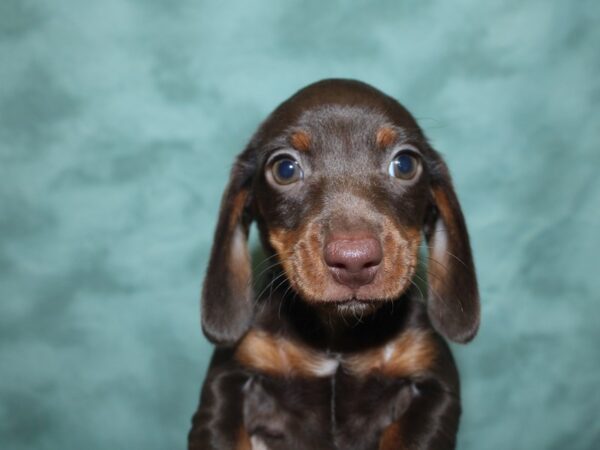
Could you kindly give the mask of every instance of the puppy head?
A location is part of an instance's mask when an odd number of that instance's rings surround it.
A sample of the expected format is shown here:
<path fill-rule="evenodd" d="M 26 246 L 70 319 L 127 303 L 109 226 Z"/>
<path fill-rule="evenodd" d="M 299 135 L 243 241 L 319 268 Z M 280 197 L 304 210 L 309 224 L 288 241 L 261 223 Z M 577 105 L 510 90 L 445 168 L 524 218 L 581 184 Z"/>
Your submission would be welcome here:
<path fill-rule="evenodd" d="M 246 242 L 249 221 L 256 218 L 264 245 L 277 256 L 292 287 L 303 300 L 316 306 L 334 308 L 341 314 L 373 311 L 385 302 L 399 298 L 413 282 L 422 236 L 426 237 L 429 249 L 428 312 L 434 328 L 450 339 L 465 343 L 475 335 L 479 322 L 479 304 L 476 278 L 464 219 L 446 167 L 438 153 L 431 148 L 413 117 L 398 102 L 366 84 L 348 80 L 325 80 L 304 88 L 278 107 L 261 126 L 236 163 L 225 195 L 203 292 L 203 327 L 208 337 L 218 343 L 230 343 L 239 338 L 251 320 L 250 262 Z"/>

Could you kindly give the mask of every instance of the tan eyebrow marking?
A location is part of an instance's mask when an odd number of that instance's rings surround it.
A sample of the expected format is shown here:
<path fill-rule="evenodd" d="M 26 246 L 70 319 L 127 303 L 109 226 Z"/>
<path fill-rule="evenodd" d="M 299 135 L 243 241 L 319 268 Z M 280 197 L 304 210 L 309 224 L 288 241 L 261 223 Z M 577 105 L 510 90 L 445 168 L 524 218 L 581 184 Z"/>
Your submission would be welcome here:
<path fill-rule="evenodd" d="M 260 330 L 250 330 L 242 340 L 235 353 L 235 358 L 245 366 L 272 376 L 293 376 L 326 377 L 334 374 L 339 364 L 336 359 L 279 336 L 275 336 Z"/>
<path fill-rule="evenodd" d="M 389 127 L 385 126 L 380 128 L 377 132 L 376 137 L 376 142 L 379 148 L 386 148 L 393 144 L 397 137 L 397 132 L 393 129 Z"/>
<path fill-rule="evenodd" d="M 301 151 L 307 151 L 310 149 L 311 141 L 311 137 L 307 132 L 303 131 L 296 131 L 291 134 L 290 139 L 290 143 L 296 150 Z"/>

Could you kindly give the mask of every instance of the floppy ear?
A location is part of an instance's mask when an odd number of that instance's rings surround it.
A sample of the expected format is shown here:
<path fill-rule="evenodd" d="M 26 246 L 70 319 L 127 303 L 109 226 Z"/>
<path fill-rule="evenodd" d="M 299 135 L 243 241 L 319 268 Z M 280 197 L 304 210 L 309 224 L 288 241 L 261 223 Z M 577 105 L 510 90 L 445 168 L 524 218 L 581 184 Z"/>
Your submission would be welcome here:
<path fill-rule="evenodd" d="M 433 211 L 426 233 L 429 246 L 428 281 L 429 288 L 428 303 L 428 314 L 435 329 L 452 341 L 464 343 L 472 339 L 478 330 L 480 319 L 480 306 L 477 282 L 466 225 L 446 164 L 439 157 L 435 172 L 432 176 L 431 191 Z"/>
<path fill-rule="evenodd" d="M 208 339 L 218 345 L 232 345 L 247 331 L 252 315 L 251 261 L 247 245 L 249 227 L 252 219 L 250 211 L 250 192 L 254 167 L 238 158 L 231 171 L 229 183 L 223 195 L 220 212 L 202 293 L 202 329 Z"/>

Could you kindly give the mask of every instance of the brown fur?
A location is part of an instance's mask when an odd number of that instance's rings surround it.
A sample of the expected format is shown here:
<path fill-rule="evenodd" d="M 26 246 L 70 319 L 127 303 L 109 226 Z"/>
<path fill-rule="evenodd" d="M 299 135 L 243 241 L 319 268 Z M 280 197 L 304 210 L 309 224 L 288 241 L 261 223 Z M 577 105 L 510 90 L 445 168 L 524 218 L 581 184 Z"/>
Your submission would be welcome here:
<path fill-rule="evenodd" d="M 296 131 L 291 134 L 290 139 L 290 143 L 296 150 L 305 152 L 310 150 L 311 140 L 310 136 L 307 132 L 301 131 Z"/>
<path fill-rule="evenodd" d="M 258 330 L 251 330 L 242 340 L 237 348 L 235 357 L 244 366 L 260 373 L 276 376 L 284 376 L 289 377 L 300 376 L 318 377 L 331 374 L 329 369 L 336 367 L 336 356 L 313 350 L 302 344 Z M 399 377 L 416 376 L 427 373 L 433 366 L 436 356 L 436 343 L 429 330 L 409 329 L 399 337 L 382 348 L 377 348 L 341 358 L 343 369 L 357 376 L 365 377 L 375 373 L 390 377 Z"/>
<path fill-rule="evenodd" d="M 406 448 L 402 442 L 402 430 L 399 422 L 395 422 L 390 425 L 384 430 L 380 439 L 379 446 L 379 450 L 406 450 Z"/>
<path fill-rule="evenodd" d="M 365 376 L 376 373 L 391 377 L 398 377 L 417 376 L 427 373 L 433 366 L 436 356 L 436 344 L 429 330 L 409 329 L 398 338 L 382 347 L 352 356 L 344 361 L 344 368 L 357 376 Z"/>
<path fill-rule="evenodd" d="M 232 206 L 232 215 L 230 224 L 231 230 L 231 256 L 228 262 L 229 267 L 229 271 L 232 275 L 232 281 L 237 287 L 236 289 L 242 290 L 247 287 L 251 276 L 250 256 L 243 230 L 238 226 L 248 196 L 247 191 L 241 191 L 234 199 Z"/>
<path fill-rule="evenodd" d="M 271 450 L 353 449 L 454 450 L 461 408 L 458 373 L 445 339 L 463 343 L 475 337 L 480 317 L 478 289 L 466 225 L 446 164 L 406 109 L 391 97 L 359 81 L 338 79 L 321 81 L 299 91 L 272 112 L 236 159 L 223 199 L 202 295 L 202 325 L 205 334 L 216 346 L 189 437 L 190 450 L 248 450 L 260 444 Z M 269 284 L 258 294 L 251 289 L 251 262 L 247 246 L 248 229 L 254 220 L 267 255 Z M 411 145 L 420 169 L 407 179 L 389 171 L 395 145 Z M 416 269 L 422 236 L 427 239 L 430 260 L 428 292 L 424 296 L 417 285 Z M 283 181 L 273 177 L 271 161 L 280 155 L 293 161 L 302 174 Z"/>
<path fill-rule="evenodd" d="M 393 129 L 389 127 L 384 126 L 379 129 L 376 135 L 376 142 L 379 147 L 383 149 L 388 147 L 392 145 L 396 141 L 397 137 L 397 132 Z"/>
<path fill-rule="evenodd" d="M 294 377 L 292 376 L 311 377 L 330 376 L 337 366 L 337 362 L 323 353 L 316 352 L 301 344 L 257 330 L 251 330 L 242 340 L 236 350 L 235 357 L 244 366 L 258 372 L 273 376 Z"/>
<path fill-rule="evenodd" d="M 321 250 L 323 243 L 319 236 L 323 234 L 321 227 L 317 222 L 307 217 L 306 224 L 298 229 L 277 229 L 269 230 L 269 241 L 277 253 L 289 281 L 296 290 L 303 293 L 306 299 L 328 299 L 327 288 L 330 283 L 328 271 L 321 256 Z M 385 216 L 380 217 L 382 224 L 382 241 L 385 257 L 376 281 L 380 287 L 376 294 L 376 298 L 393 298 L 407 288 L 415 272 L 418 260 L 418 251 L 421 241 L 421 232 L 419 228 L 401 227 Z"/>
<path fill-rule="evenodd" d="M 244 427 L 240 427 L 239 431 L 238 432 L 237 440 L 235 450 L 253 450 L 251 441 L 247 431 Z"/>

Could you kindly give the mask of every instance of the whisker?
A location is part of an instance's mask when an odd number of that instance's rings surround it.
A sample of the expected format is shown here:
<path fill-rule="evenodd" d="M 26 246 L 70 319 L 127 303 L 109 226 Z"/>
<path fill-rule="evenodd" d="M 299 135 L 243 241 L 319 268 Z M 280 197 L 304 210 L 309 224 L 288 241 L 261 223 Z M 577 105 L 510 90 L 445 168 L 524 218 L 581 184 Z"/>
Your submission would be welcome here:
<path fill-rule="evenodd" d="M 275 287 L 275 291 L 276 291 L 287 281 L 288 281 L 287 277 L 283 277 L 282 281 Z M 273 298 L 272 297 L 273 291 L 273 285 L 272 283 L 271 288 L 269 295 L 269 299 Z"/>
<path fill-rule="evenodd" d="M 448 267 L 433 257 L 427 256 L 428 261 L 433 262 L 440 266 L 446 271 L 448 271 Z M 423 266 L 427 269 L 427 268 L 431 268 L 427 265 Z"/>
<path fill-rule="evenodd" d="M 429 292 L 435 297 L 437 297 L 442 304 L 446 303 L 445 299 L 438 294 L 435 289 L 433 289 L 430 285 L 429 288 Z M 422 278 L 418 277 L 419 278 L 421 279 Z"/>
<path fill-rule="evenodd" d="M 421 301 L 425 302 L 425 298 L 423 294 L 423 293 L 420 288 L 415 282 L 410 279 L 410 283 L 417 289 L 421 297 Z M 415 272 L 414 276 L 415 276 L 419 277 L 418 276 Z M 392 304 L 393 305 L 393 301 Z M 393 306 L 391 307 L 393 308 Z"/>
<path fill-rule="evenodd" d="M 292 251 L 291 251 L 283 255 L 274 254 L 267 258 L 266 258 L 257 265 L 257 269 L 261 265 L 274 258 L 279 257 L 283 257 L 283 259 L 278 260 L 273 263 L 268 265 L 266 268 L 262 269 L 260 273 L 254 275 L 254 283 L 259 282 L 261 277 L 272 268 L 276 267 L 288 259 L 288 257 L 292 255 Z M 252 286 L 256 288 L 256 285 Z"/>
<path fill-rule="evenodd" d="M 285 276 L 285 272 L 281 271 L 283 272 L 280 273 L 272 279 L 267 284 L 260 293 L 256 296 L 255 297 L 255 303 L 259 302 L 263 294 L 272 286 L 274 282 L 278 280 L 282 277 Z"/>
<path fill-rule="evenodd" d="M 469 266 L 457 256 L 450 252 L 446 250 L 443 252 L 454 258 L 459 262 L 466 268 L 469 269 Z M 435 249 L 434 248 L 433 246 L 425 245 L 425 247 L 431 250 Z"/>
<path fill-rule="evenodd" d="M 291 289 L 291 285 L 290 283 L 281 297 L 278 311 L 278 317 L 281 318 L 281 310 L 284 302 L 286 298 L 288 293 Z M 293 292 L 293 295 L 292 299 L 295 299 L 296 295 L 295 291 L 291 291 Z"/>

